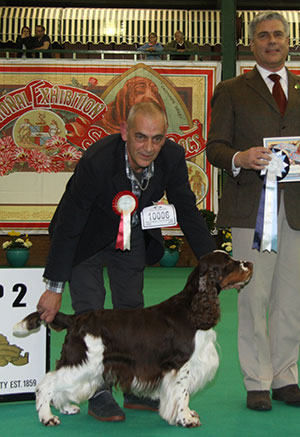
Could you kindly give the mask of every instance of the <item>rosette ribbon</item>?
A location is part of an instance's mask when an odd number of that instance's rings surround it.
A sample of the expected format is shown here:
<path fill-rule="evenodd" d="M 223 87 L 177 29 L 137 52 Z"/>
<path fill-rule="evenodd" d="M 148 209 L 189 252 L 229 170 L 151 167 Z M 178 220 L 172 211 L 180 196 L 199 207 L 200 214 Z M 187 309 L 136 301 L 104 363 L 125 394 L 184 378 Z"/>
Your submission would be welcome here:
<path fill-rule="evenodd" d="M 130 250 L 131 224 L 131 215 L 137 208 L 138 204 L 138 200 L 136 196 L 132 192 L 128 191 L 122 191 L 117 194 L 114 198 L 112 203 L 112 207 L 115 213 L 121 216 L 120 219 L 119 228 L 115 248 L 123 250 Z"/>
<path fill-rule="evenodd" d="M 252 248 L 263 251 L 272 251 L 277 252 L 277 239 L 278 229 L 277 220 L 278 208 L 277 201 L 278 181 L 284 178 L 288 174 L 289 168 L 289 160 L 287 154 L 281 150 L 274 148 L 272 150 L 272 159 L 266 168 L 260 172 L 263 177 L 264 175 L 264 183 L 260 199 L 253 244 Z"/>

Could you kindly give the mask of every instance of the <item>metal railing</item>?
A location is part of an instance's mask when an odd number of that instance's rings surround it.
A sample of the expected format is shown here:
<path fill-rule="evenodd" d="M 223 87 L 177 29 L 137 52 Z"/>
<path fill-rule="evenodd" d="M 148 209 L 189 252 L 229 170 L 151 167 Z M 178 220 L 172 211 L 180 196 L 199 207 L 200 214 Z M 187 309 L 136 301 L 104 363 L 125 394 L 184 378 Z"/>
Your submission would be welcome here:
<path fill-rule="evenodd" d="M 105 60 L 107 56 L 113 56 L 122 60 L 122 56 L 126 56 L 130 55 L 135 62 L 137 59 L 147 60 L 147 56 L 159 56 L 163 60 L 169 60 L 174 57 L 185 60 L 187 56 L 192 57 L 196 61 L 200 61 L 204 56 L 217 57 L 221 56 L 221 52 L 205 51 L 196 50 L 194 51 L 181 52 L 169 51 L 153 52 L 150 54 L 146 52 L 126 50 L 72 50 L 66 49 L 38 50 L 30 49 L 32 50 L 27 50 L 11 48 L 0 49 L 0 54 L 4 53 L 6 59 L 20 59 L 20 57 L 15 58 L 17 53 L 21 53 L 25 56 L 30 53 L 34 56 L 26 59 L 35 59 L 37 54 L 39 59 L 46 59 L 42 56 L 45 54 L 49 55 L 51 53 L 53 59 L 63 59 L 65 55 L 71 54 L 71 57 L 67 56 L 67 59 L 77 60 L 79 55 L 87 55 L 87 57 L 93 55 L 98 55 L 100 59 Z"/>

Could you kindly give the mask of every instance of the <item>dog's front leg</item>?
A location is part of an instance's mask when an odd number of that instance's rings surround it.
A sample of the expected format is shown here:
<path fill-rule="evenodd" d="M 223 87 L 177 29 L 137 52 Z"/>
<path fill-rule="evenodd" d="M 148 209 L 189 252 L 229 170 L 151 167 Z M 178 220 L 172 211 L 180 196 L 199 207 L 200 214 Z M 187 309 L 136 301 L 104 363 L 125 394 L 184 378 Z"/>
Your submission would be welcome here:
<path fill-rule="evenodd" d="M 190 363 L 188 362 L 177 371 L 173 370 L 165 375 L 162 382 L 160 397 L 160 408 L 159 413 L 170 425 L 179 425 L 185 427 L 199 427 L 201 424 L 198 414 L 194 411 L 190 410 L 189 405 L 189 391 Z"/>
<path fill-rule="evenodd" d="M 50 403 L 52 399 L 53 395 L 53 385 L 55 377 L 55 372 L 49 372 L 38 385 L 35 392 L 36 396 L 36 408 L 40 422 L 47 426 L 55 426 L 60 424 L 60 419 L 56 416 L 52 414 L 50 407 Z"/>

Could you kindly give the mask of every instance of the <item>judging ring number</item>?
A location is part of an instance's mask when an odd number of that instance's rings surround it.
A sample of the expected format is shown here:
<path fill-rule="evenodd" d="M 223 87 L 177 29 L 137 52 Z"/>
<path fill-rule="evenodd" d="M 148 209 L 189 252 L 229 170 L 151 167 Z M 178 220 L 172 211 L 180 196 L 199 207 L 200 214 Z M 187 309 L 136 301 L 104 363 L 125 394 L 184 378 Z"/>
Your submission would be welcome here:
<path fill-rule="evenodd" d="M 166 211 L 156 211 L 148 212 L 148 216 L 149 220 L 155 220 L 153 221 L 160 220 L 166 220 L 170 219 L 170 214 L 168 210 Z"/>
<path fill-rule="evenodd" d="M 16 283 L 12 288 L 12 291 L 19 294 L 17 296 L 14 300 L 12 304 L 12 307 L 26 307 L 27 305 L 23 300 L 27 292 L 27 288 L 25 284 L 20 283 Z M 0 298 L 4 297 L 5 293 L 4 288 L 4 286 L 0 284 Z"/>

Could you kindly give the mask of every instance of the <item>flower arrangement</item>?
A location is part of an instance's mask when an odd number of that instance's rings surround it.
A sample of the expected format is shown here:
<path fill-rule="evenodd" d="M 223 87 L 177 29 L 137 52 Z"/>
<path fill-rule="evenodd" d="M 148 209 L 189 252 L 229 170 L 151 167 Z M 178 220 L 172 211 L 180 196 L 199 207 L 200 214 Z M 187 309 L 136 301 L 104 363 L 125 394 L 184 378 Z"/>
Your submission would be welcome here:
<path fill-rule="evenodd" d="M 164 247 L 171 252 L 175 252 L 176 251 L 180 252 L 181 251 L 181 247 L 183 243 L 183 239 L 179 237 L 167 235 L 164 235 L 163 237 Z"/>
<path fill-rule="evenodd" d="M 231 254 L 232 252 L 232 236 L 231 229 L 230 229 L 227 228 L 222 230 L 223 238 L 223 242 L 221 245 L 222 248 L 227 252 Z"/>
<path fill-rule="evenodd" d="M 20 233 L 15 231 L 12 231 L 7 234 L 11 237 L 11 240 L 7 241 L 5 241 L 2 245 L 3 250 L 10 249 L 18 249 L 23 248 L 28 249 L 32 246 L 32 242 L 31 242 L 26 234 L 23 238 Z"/>

